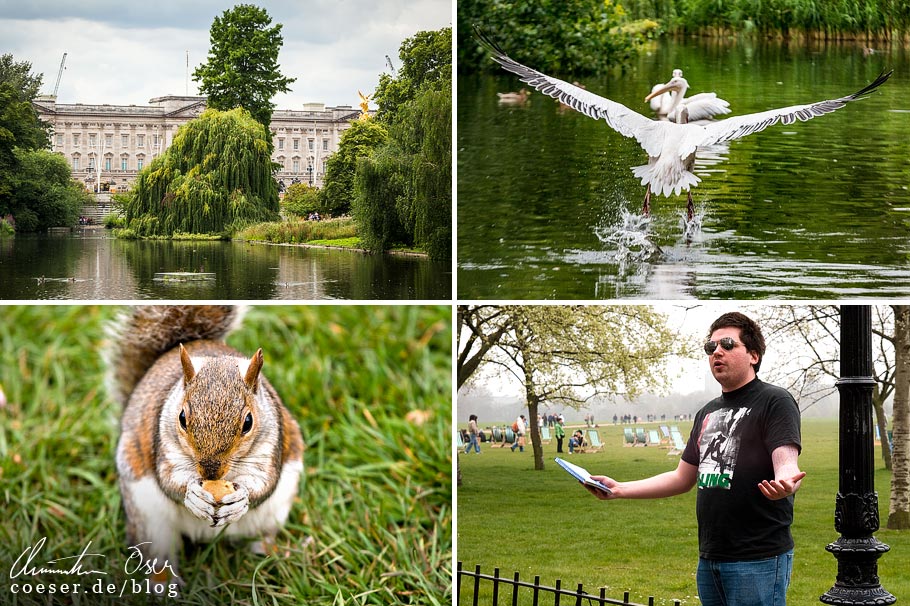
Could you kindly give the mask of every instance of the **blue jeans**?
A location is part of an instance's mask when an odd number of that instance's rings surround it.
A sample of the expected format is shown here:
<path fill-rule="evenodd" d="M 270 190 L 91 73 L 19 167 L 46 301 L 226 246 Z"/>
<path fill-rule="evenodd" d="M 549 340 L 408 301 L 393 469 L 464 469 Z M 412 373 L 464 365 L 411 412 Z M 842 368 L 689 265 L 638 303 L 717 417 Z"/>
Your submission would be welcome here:
<path fill-rule="evenodd" d="M 697 571 L 697 587 L 702 606 L 786 606 L 786 594 L 790 581 L 793 559 L 793 550 L 778 556 L 764 559 L 732 562 L 700 559 Z"/>
<path fill-rule="evenodd" d="M 469 441 L 466 446 L 465 450 L 465 454 L 468 454 L 470 451 L 472 446 L 474 447 L 476 452 L 480 454 L 480 449 L 478 441 L 478 436 L 475 434 L 470 434 Z"/>

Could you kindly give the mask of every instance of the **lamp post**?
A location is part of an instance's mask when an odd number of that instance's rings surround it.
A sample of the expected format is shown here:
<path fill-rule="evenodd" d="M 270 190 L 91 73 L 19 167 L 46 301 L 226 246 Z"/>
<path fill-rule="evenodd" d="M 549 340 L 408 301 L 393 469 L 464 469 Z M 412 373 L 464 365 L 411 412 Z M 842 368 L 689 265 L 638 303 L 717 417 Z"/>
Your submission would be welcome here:
<path fill-rule="evenodd" d="M 867 306 L 841 306 L 841 360 L 840 377 L 836 383 L 840 396 L 839 459 L 839 490 L 836 497 L 835 528 L 842 536 L 825 548 L 837 559 L 838 570 L 835 585 L 819 598 L 822 603 L 835 605 L 890 605 L 897 599 L 882 587 L 877 572 L 877 560 L 890 548 L 872 535 L 879 527 L 878 500 L 874 487 L 874 461 L 872 407 L 873 380 L 871 308 Z"/>

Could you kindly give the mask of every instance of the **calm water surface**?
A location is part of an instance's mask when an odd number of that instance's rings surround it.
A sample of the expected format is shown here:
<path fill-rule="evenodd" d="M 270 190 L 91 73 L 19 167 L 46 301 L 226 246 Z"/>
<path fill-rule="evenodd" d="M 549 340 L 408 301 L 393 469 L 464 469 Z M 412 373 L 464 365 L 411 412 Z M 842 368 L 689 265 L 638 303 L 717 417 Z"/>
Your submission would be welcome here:
<path fill-rule="evenodd" d="M 431 262 L 421 256 L 369 255 L 350 251 L 226 242 L 123 241 L 112 238 L 103 229 L 78 229 L 73 235 L 53 236 L 20 236 L 0 240 L 0 299 L 118 299 L 122 300 L 180 299 L 255 300 L 290 299 L 434 300 L 451 298 L 451 271 L 450 266 Z M 163 280 L 160 274 L 167 272 L 206 272 L 207 279 L 187 281 Z"/>
<path fill-rule="evenodd" d="M 534 92 L 527 107 L 499 107 L 495 92 L 517 91 L 522 84 L 510 74 L 458 77 L 458 296 L 468 299 L 722 298 L 726 299 L 899 297 L 910 295 L 910 65 L 906 51 L 896 50 L 864 54 L 860 46 L 812 46 L 686 40 L 664 42 L 639 58 L 631 72 L 583 79 L 587 89 L 651 116 L 643 99 L 654 83 L 667 81 L 675 67 L 683 69 L 692 93 L 714 91 L 730 102 L 734 115 L 839 97 L 858 91 L 887 67 L 896 73 L 877 93 L 831 114 L 803 123 L 776 126 L 698 155 L 695 171 L 703 181 L 692 192 L 703 225 L 693 237 L 683 236 L 684 195 L 652 198 L 652 221 L 635 229 L 621 227 L 640 211 L 644 189 L 629 169 L 648 161 L 635 140 L 624 138 L 604 124 L 572 111 L 561 111 L 553 100 Z M 645 245 L 621 243 L 618 234 L 647 238 Z"/>

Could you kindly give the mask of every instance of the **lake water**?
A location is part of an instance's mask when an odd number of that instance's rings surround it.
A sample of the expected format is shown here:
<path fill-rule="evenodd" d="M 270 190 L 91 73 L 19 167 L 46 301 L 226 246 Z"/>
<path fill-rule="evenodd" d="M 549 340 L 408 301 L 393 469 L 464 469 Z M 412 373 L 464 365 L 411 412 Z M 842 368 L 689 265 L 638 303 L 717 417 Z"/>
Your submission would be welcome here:
<path fill-rule="evenodd" d="M 729 102 L 734 115 L 841 97 L 861 89 L 884 69 L 894 69 L 895 75 L 871 97 L 809 122 L 775 126 L 699 155 L 695 171 L 702 180 L 692 193 L 702 226 L 693 236 L 684 236 L 685 195 L 652 198 L 652 219 L 646 226 L 634 225 L 645 191 L 629 169 L 648 161 L 636 141 L 622 137 L 603 123 L 560 108 L 553 100 L 535 92 L 526 107 L 500 107 L 495 93 L 519 90 L 523 84 L 510 74 L 459 75 L 457 96 L 458 297 L 466 299 L 685 299 L 827 299 L 906 296 L 910 294 L 910 66 L 906 49 L 864 53 L 860 45 L 830 46 L 687 39 L 663 42 L 641 55 L 628 73 L 579 78 L 587 89 L 651 116 L 644 98 L 653 84 L 667 81 L 675 67 L 683 70 L 692 94 L 713 90 Z"/>
<path fill-rule="evenodd" d="M 73 234 L 54 236 L 21 236 L 0 239 L 0 299 L 132 300 L 187 299 L 222 300 L 324 299 L 363 300 L 451 300 L 451 267 L 416 256 L 372 255 L 342 250 L 215 241 L 125 241 L 112 238 L 105 229 L 76 229 Z M 176 274 L 182 272 L 202 273 L 201 279 L 188 280 Z"/>

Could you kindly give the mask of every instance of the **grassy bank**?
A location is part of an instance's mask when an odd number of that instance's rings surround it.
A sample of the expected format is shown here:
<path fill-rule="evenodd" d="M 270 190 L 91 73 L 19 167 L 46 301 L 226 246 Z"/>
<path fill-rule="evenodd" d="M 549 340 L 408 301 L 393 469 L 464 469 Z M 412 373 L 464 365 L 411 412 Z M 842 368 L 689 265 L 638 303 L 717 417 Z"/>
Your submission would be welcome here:
<path fill-rule="evenodd" d="M 354 220 L 350 216 L 319 221 L 311 221 L 300 218 L 293 218 L 286 221 L 264 223 L 253 225 L 237 233 L 234 237 L 244 240 L 263 241 L 273 243 L 287 243 L 294 244 L 303 243 L 339 246 L 349 248 L 358 248 L 360 242 Z"/>
<path fill-rule="evenodd" d="M 265 373 L 301 426 L 307 448 L 299 493 L 285 529 L 278 535 L 278 555 L 262 558 L 226 542 L 185 550 L 180 563 L 186 587 L 177 603 L 191 605 L 242 604 L 451 604 L 451 487 L 450 474 L 451 312 L 449 306 L 266 306 L 252 309 L 229 343 L 243 352 L 265 351 Z M 105 570 L 104 583 L 122 584 L 127 553 L 114 458 L 120 411 L 105 398 L 99 349 L 103 348 L 103 327 L 121 308 L 110 306 L 4 306 L 0 332 L 0 384 L 8 400 L 0 411 L 0 604 L 148 604 L 147 596 L 85 596 L 64 592 L 12 596 L 11 587 L 10 568 L 24 550 L 46 536 L 48 542 L 34 565 L 43 567 L 50 558 L 76 555 L 91 541 L 89 552 L 104 555 L 85 560 L 84 567 Z M 95 583 L 99 575 L 75 578 L 40 574 L 28 579 L 36 583 Z"/>
<path fill-rule="evenodd" d="M 552 586 L 560 578 L 566 588 L 582 583 L 588 592 L 605 585 L 608 596 L 621 599 L 624 591 L 630 591 L 633 601 L 646 603 L 649 595 L 657 597 L 656 604 L 672 604 L 675 598 L 688 605 L 698 605 L 694 576 L 697 556 L 694 492 L 663 500 L 601 502 L 592 497 L 553 462 L 556 441 L 545 447 L 546 470 L 535 472 L 529 447 L 523 454 L 482 444 L 482 454 L 458 455 L 465 482 L 458 490 L 458 558 L 469 570 L 479 563 L 488 575 L 497 566 L 509 579 L 517 570 L 526 581 L 540 574 L 542 584 Z M 788 604 L 812 604 L 835 583 L 836 561 L 824 548 L 838 537 L 833 525 L 834 502 L 838 487 L 838 422 L 812 419 L 803 421 L 803 451 L 799 464 L 808 474 L 796 499 L 793 532 L 797 548 Z M 607 446 L 601 453 L 564 456 L 591 471 L 620 479 L 635 479 L 674 469 L 679 459 L 656 447 L 622 447 L 622 426 L 607 425 L 598 429 Z M 878 563 L 883 586 L 899 599 L 910 595 L 910 533 L 881 530 L 875 535 L 892 548 Z M 890 474 L 876 462 L 876 481 L 881 519 L 887 519 Z M 685 436 L 691 426 L 679 424 Z"/>

